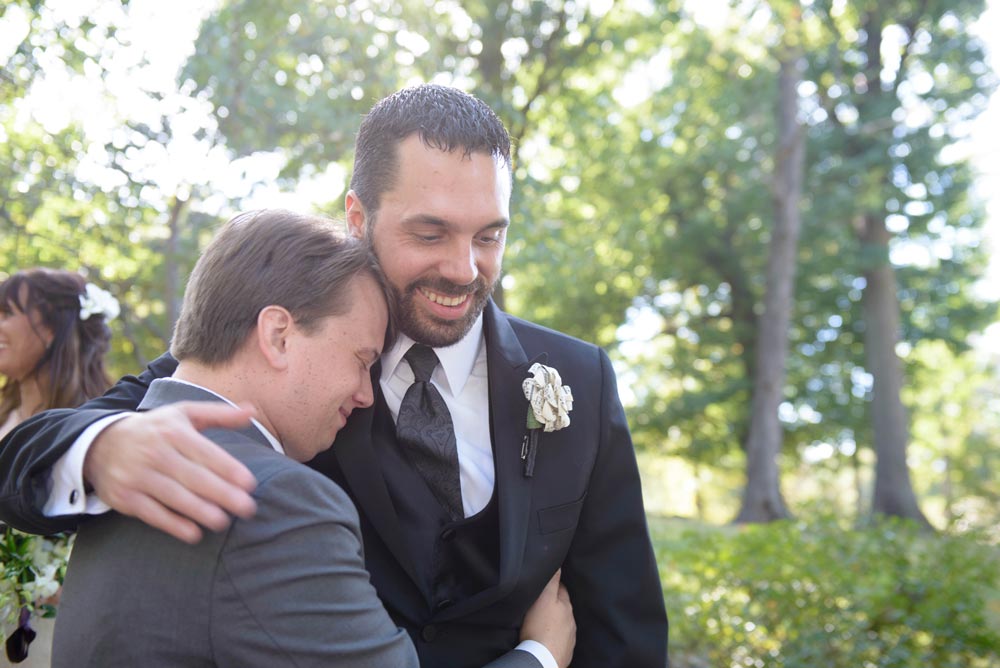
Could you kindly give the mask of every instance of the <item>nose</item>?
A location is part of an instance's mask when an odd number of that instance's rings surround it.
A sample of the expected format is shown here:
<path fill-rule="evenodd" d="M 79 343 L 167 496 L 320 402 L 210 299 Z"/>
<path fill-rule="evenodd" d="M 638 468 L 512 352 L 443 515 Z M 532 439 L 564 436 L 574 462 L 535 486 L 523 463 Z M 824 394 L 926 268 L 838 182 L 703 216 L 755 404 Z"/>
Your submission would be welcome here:
<path fill-rule="evenodd" d="M 449 281 L 458 285 L 468 285 L 475 281 L 479 273 L 477 262 L 476 250 L 471 241 L 465 240 L 453 244 L 448 248 L 446 257 L 441 260 L 440 267 L 441 276 Z"/>
<path fill-rule="evenodd" d="M 361 383 L 353 398 L 358 407 L 362 408 L 366 408 L 372 405 L 374 401 L 374 395 L 373 386 L 371 378 L 371 374 L 366 371 L 362 375 Z"/>

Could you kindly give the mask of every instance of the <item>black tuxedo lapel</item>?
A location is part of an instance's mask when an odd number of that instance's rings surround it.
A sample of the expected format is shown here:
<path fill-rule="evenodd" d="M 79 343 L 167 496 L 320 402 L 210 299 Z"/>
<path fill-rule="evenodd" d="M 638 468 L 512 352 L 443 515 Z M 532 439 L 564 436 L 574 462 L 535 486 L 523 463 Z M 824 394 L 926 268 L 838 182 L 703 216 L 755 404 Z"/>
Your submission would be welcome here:
<path fill-rule="evenodd" d="M 521 568 L 529 525 L 532 487 L 531 480 L 523 475 L 523 464 L 520 457 L 522 441 L 526 432 L 527 412 L 529 405 L 523 394 L 522 383 L 528 376 L 528 368 L 536 361 L 545 361 L 541 358 L 529 360 L 503 313 L 491 300 L 486 306 L 484 328 L 486 339 L 491 433 L 496 475 L 495 486 L 499 504 L 500 572 L 498 585 L 454 605 L 436 617 L 443 620 L 450 620 L 486 606 L 507 595 L 516 584 Z"/>
<path fill-rule="evenodd" d="M 381 391 L 379 380 L 381 373 L 380 364 L 375 364 L 372 371 L 375 399 L 373 407 L 354 410 L 331 449 L 350 488 L 350 493 L 361 511 L 367 516 L 383 541 L 413 581 L 419 583 L 400 528 L 397 514 L 391 500 L 373 445 L 373 440 L 382 431 L 374 428 L 376 409 L 391 422 L 390 414 Z"/>

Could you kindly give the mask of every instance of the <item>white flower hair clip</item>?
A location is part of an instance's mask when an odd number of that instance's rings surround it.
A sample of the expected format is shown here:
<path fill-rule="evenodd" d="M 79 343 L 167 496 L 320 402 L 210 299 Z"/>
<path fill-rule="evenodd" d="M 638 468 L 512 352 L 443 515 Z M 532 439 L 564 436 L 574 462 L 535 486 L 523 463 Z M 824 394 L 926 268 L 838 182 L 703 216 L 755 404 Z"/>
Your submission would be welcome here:
<path fill-rule="evenodd" d="M 95 315 L 103 316 L 107 322 L 115 318 L 120 314 L 120 306 L 118 301 L 107 291 L 89 282 L 85 285 L 85 293 L 79 295 L 80 309 L 80 318 L 83 322 Z"/>

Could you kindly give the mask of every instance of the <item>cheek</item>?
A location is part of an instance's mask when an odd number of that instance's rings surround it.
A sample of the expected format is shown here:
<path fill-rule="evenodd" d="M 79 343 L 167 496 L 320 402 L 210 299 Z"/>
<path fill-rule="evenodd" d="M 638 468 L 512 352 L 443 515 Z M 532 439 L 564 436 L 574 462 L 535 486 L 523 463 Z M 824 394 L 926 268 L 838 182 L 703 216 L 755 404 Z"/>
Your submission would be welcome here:
<path fill-rule="evenodd" d="M 477 264 L 480 272 L 494 279 L 499 274 L 502 264 L 503 250 L 503 246 L 488 249 L 480 253 Z"/>
<path fill-rule="evenodd" d="M 424 275 L 433 268 L 438 260 L 434 250 L 429 248 L 400 239 L 390 237 L 384 240 L 378 240 L 375 246 L 375 250 L 387 279 L 392 286 L 400 290 L 416 279 Z"/>

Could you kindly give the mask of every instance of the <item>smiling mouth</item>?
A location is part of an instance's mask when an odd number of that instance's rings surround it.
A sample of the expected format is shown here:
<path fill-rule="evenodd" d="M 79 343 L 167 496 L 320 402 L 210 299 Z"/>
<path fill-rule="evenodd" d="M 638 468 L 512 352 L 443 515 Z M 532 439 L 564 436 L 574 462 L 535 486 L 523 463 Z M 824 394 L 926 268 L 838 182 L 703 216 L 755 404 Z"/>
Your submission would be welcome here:
<path fill-rule="evenodd" d="M 419 290 L 424 297 L 433 302 L 442 306 L 451 307 L 459 306 L 467 301 L 469 297 L 469 294 L 455 297 L 451 297 L 434 292 L 420 287 Z"/>

